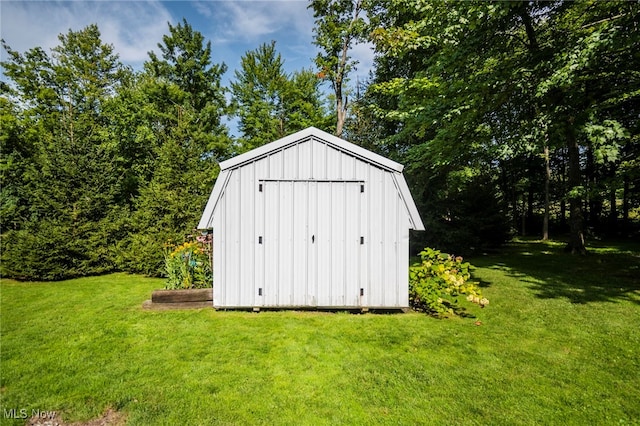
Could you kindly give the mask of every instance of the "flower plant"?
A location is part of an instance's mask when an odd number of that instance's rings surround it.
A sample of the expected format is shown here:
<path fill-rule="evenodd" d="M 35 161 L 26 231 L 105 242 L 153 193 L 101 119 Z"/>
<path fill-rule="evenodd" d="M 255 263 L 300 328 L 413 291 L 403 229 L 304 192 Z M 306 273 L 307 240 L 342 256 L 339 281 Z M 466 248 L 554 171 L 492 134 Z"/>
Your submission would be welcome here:
<path fill-rule="evenodd" d="M 212 286 L 211 245 L 210 238 L 204 237 L 199 237 L 194 241 L 189 241 L 177 246 L 170 244 L 165 245 L 164 259 L 167 278 L 165 285 L 165 289 L 181 289 L 206 288 Z"/>

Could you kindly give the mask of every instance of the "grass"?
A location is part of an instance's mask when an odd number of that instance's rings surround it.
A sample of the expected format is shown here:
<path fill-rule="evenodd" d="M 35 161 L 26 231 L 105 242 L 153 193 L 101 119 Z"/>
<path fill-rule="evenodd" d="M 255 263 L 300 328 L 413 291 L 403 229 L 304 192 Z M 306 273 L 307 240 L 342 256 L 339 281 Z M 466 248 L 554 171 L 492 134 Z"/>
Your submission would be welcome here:
<path fill-rule="evenodd" d="M 24 420 L 6 419 L 6 409 L 59 411 L 66 421 L 83 421 L 98 417 L 110 407 L 125 414 L 128 424 L 319 424 L 506 424 L 640 424 L 640 248 L 632 245 L 598 247 L 586 259 L 563 254 L 561 244 L 519 240 L 506 248 L 505 253 L 470 259 L 478 267 L 474 272 L 491 304 L 484 309 L 465 304 L 473 317 L 438 320 L 416 313 L 351 315 L 310 312 L 217 312 L 209 309 L 190 311 L 143 311 L 140 305 L 162 281 L 121 274 L 51 283 L 19 283 L 4 279 L 1 285 L 0 424 L 24 424 Z"/>

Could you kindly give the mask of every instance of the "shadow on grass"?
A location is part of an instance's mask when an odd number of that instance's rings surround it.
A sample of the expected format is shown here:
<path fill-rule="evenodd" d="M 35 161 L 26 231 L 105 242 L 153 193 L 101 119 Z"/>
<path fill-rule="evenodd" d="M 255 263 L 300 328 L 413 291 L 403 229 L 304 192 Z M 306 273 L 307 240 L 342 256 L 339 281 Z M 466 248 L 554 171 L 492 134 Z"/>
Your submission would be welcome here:
<path fill-rule="evenodd" d="M 504 252 L 475 258 L 470 260 L 474 266 L 503 270 L 510 276 L 519 280 L 533 289 L 539 298 L 566 298 L 573 303 L 584 304 L 592 302 L 607 302 L 630 301 L 640 305 L 640 243 L 619 242 L 606 244 L 597 243 L 588 248 L 589 252 L 587 256 L 576 256 L 564 252 L 564 243 L 556 241 L 516 240 L 505 247 Z M 491 283 L 482 282 L 481 286 L 487 286 Z"/>

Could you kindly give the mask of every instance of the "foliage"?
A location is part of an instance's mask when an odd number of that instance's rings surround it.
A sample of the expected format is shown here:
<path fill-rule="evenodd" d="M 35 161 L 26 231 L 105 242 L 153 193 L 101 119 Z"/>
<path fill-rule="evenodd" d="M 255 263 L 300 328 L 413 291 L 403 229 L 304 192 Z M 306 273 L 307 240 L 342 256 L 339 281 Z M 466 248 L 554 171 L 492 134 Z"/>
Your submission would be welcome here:
<path fill-rule="evenodd" d="M 476 168 L 468 167 L 461 170 L 452 170 L 436 173 L 432 172 L 427 186 L 413 188 L 412 193 L 417 199 L 426 230 L 415 235 L 412 239 L 412 245 L 418 251 L 426 245 L 436 246 L 445 251 L 459 254 L 463 256 L 489 250 L 495 250 L 511 238 L 509 223 L 505 220 L 506 214 L 505 202 L 493 177 L 487 173 L 478 173 Z M 425 170 L 409 169 L 407 173 L 408 178 L 417 181 L 424 177 Z"/>
<path fill-rule="evenodd" d="M 366 21 L 362 14 L 364 5 L 362 0 L 312 0 L 308 7 L 313 9 L 315 21 L 314 32 L 314 44 L 320 49 L 314 61 L 319 70 L 317 77 L 330 82 L 334 97 L 336 119 L 336 135 L 342 137 L 343 129 L 346 119 L 349 105 L 346 84 L 350 73 L 358 62 L 349 56 L 349 51 L 353 46 L 353 44 L 363 40 L 368 28 Z"/>
<path fill-rule="evenodd" d="M 195 241 L 197 242 L 186 242 L 178 246 L 166 245 L 164 255 L 165 267 L 167 278 L 165 289 L 172 289 L 209 288 L 212 284 L 212 276 L 210 243 Z"/>
<path fill-rule="evenodd" d="M 60 42 L 49 55 L 38 47 L 21 54 L 4 45 L 9 60 L 2 63 L 5 73 L 13 82 L 6 94 L 16 119 L 3 137 L 3 150 L 9 150 L 3 176 L 3 197 L 6 201 L 2 217 L 11 221 L 11 229 L 3 236 L 2 269 L 10 275 L 27 279 L 54 279 L 99 273 L 113 269 L 114 265 L 107 248 L 119 232 L 111 224 L 113 208 L 122 202 L 124 165 L 117 151 L 117 142 L 109 132 L 106 105 L 128 72 L 120 62 L 111 45 L 102 43 L 99 30 L 94 24 L 80 31 L 71 31 L 58 37 Z"/>
<path fill-rule="evenodd" d="M 419 255 L 422 261 L 411 266 L 409 272 L 409 298 L 411 306 L 415 309 L 437 315 L 447 314 L 454 314 L 460 310 L 457 298 L 461 295 L 467 295 L 467 299 L 483 307 L 490 302 L 482 296 L 477 282 L 470 281 L 472 266 L 467 262 L 463 262 L 462 257 L 446 254 L 430 248 L 425 248 Z"/>
<path fill-rule="evenodd" d="M 640 9 L 635 2 L 611 1 L 551 2 L 448 2 L 356 0 L 313 0 L 308 7 L 314 11 L 317 73 L 305 68 L 287 75 L 274 42 L 246 53 L 229 89 L 221 84 L 227 65 L 212 63 L 212 44 L 185 20 L 172 24 L 139 73 L 123 66 L 113 46 L 103 43 L 97 25 L 67 31 L 50 51 L 36 46 L 20 54 L 5 44 L 0 87 L 0 213 L 2 224 L 2 275 L 28 279 L 57 279 L 121 270 L 159 276 L 164 272 L 162 241 L 181 241 L 193 230 L 218 173 L 218 163 L 235 154 L 311 125 L 328 130 L 337 118 L 337 134 L 406 165 L 406 177 L 428 230 L 412 241 L 461 254 L 499 246 L 513 233 L 538 234 L 540 223 L 548 223 L 555 234 L 569 232 L 569 249 L 584 253 L 584 237 L 605 235 L 637 236 L 640 201 L 640 104 L 639 79 Z M 350 50 L 361 42 L 374 44 L 376 69 L 354 95 L 346 86 L 356 64 Z M 330 83 L 336 108 L 327 113 L 319 86 L 324 82 Z M 239 119 L 242 136 L 232 138 L 224 122 L 233 114 Z"/>
<path fill-rule="evenodd" d="M 145 74 L 142 80 L 142 89 L 146 98 L 146 109 L 140 111 L 144 125 L 140 133 L 146 137 L 150 128 L 153 142 L 151 173 L 147 181 L 139 186 L 139 195 L 135 202 L 136 211 L 130 220 L 134 233 L 122 247 L 129 255 L 123 256 L 135 271 L 158 275 L 163 273 L 164 267 L 162 259 L 163 241 L 181 241 L 194 229 L 219 171 L 218 162 L 230 155 L 231 141 L 226 127 L 222 122 L 222 116 L 228 112 L 225 91 L 220 82 L 222 74 L 227 70 L 225 64 L 211 64 L 211 44 L 185 20 L 174 26 L 169 24 L 169 32 L 158 45 L 163 56 L 157 57 L 153 52 L 145 66 Z M 144 251 L 136 251 L 135 247 L 142 247 Z"/>
<path fill-rule="evenodd" d="M 603 198 L 608 198 L 609 215 L 618 221 L 616 191 L 621 190 L 622 205 L 629 205 L 628 198 L 636 198 L 638 181 L 628 176 L 620 164 L 638 153 L 638 58 L 634 53 L 640 36 L 637 5 L 626 2 L 426 2 L 416 1 L 378 2 L 369 17 L 375 29 L 370 34 L 377 51 L 375 80 L 366 95 L 373 99 L 367 102 L 383 123 L 387 123 L 386 144 L 401 155 L 401 162 L 424 172 L 413 179 L 417 188 L 428 187 L 433 177 L 473 167 L 501 181 L 502 197 L 509 205 L 502 220 L 518 230 L 520 222 L 531 223 L 534 215 L 542 210 L 546 192 L 562 223 L 569 214 L 570 229 L 569 247 L 576 252 L 584 252 L 583 238 L 586 223 L 599 228 L 599 218 L 605 214 Z M 550 148 L 553 183 L 545 187 L 545 164 L 537 159 Z M 589 187 L 589 196 L 571 190 L 580 186 Z M 588 214 L 585 210 L 584 199 L 589 199 Z M 629 217 L 626 207 L 622 217 Z"/>
<path fill-rule="evenodd" d="M 241 69 L 235 71 L 235 81 L 231 82 L 231 90 L 234 112 L 239 118 L 239 129 L 242 135 L 237 142 L 237 151 L 241 153 L 273 141 L 310 126 L 322 127 L 323 110 L 319 88 L 320 81 L 311 70 L 301 70 L 289 75 L 284 71 L 284 62 L 277 50 L 274 41 L 269 44 L 264 43 L 255 50 L 247 52 L 241 59 Z"/>

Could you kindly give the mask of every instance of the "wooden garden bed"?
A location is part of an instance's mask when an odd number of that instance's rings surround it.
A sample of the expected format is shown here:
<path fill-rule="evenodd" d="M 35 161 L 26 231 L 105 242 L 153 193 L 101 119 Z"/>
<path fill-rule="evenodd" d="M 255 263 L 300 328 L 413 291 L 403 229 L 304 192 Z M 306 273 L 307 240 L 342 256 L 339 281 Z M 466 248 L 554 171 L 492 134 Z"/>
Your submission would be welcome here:
<path fill-rule="evenodd" d="M 212 287 L 205 289 L 168 290 L 153 290 L 151 299 L 144 302 L 142 307 L 149 309 L 182 309 L 205 308 L 213 306 L 213 298 Z"/>

